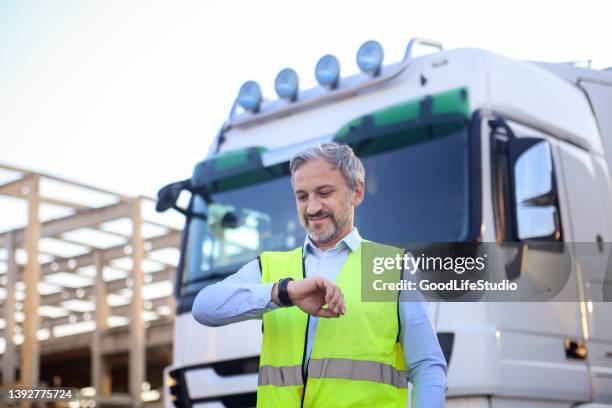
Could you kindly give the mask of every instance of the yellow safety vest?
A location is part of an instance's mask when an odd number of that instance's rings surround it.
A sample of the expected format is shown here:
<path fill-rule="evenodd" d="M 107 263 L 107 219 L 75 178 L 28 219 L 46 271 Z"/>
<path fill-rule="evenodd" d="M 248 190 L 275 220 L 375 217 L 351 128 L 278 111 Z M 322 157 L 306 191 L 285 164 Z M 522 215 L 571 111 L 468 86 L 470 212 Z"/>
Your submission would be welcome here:
<path fill-rule="evenodd" d="M 349 254 L 335 282 L 343 291 L 347 313 L 339 318 L 319 319 L 310 361 L 306 361 L 306 341 L 308 329 L 308 315 L 297 307 L 279 308 L 263 314 L 264 331 L 259 371 L 257 408 L 327 408 L 357 407 L 405 408 L 407 403 L 407 374 L 399 335 L 398 302 L 361 302 L 361 248 Z M 260 257 L 263 283 L 275 282 L 282 278 L 289 277 L 298 280 L 305 278 L 302 248 L 286 252 L 263 252 Z M 381 252 L 393 257 L 398 252 L 397 248 L 380 245 Z M 308 374 L 302 375 L 305 364 Z"/>

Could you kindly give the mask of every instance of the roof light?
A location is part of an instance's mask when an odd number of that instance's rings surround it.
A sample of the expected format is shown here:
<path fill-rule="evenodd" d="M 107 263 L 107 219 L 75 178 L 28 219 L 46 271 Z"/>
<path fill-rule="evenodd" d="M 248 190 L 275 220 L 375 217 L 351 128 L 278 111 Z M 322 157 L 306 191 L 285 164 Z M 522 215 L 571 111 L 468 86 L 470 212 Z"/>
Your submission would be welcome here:
<path fill-rule="evenodd" d="M 240 88 L 238 96 L 238 104 L 245 110 L 253 112 L 257 112 L 259 108 L 262 98 L 261 89 L 258 83 L 254 81 L 246 81 Z"/>
<path fill-rule="evenodd" d="M 361 71 L 372 76 L 377 76 L 380 72 L 384 55 L 383 47 L 377 41 L 371 40 L 361 45 L 357 54 L 357 64 Z"/>
<path fill-rule="evenodd" d="M 294 69 L 289 68 L 285 68 L 278 73 L 275 79 L 275 83 L 274 84 L 276 93 L 280 98 L 292 101 L 296 100 L 299 87 L 299 79 L 297 74 Z"/>
<path fill-rule="evenodd" d="M 334 56 L 328 54 L 319 59 L 316 65 L 315 72 L 315 76 L 318 83 L 322 86 L 332 89 L 336 88 L 339 80 L 340 72 L 340 67 L 338 59 Z"/>

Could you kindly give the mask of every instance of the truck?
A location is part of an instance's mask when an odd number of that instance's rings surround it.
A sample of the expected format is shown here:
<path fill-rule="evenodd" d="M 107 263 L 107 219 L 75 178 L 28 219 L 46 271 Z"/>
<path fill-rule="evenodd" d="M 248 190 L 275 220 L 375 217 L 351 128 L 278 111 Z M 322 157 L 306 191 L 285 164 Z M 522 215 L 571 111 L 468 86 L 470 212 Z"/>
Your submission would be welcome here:
<path fill-rule="evenodd" d="M 242 407 L 255 405 L 262 326 L 256 318 L 220 327 L 204 327 L 190 314 L 194 298 L 202 288 L 220 281 L 266 250 L 290 250 L 302 244 L 305 235 L 297 220 L 288 164 L 292 155 L 310 145 L 331 141 L 349 143 L 364 163 L 366 197 L 354 216 L 361 235 L 370 240 L 401 246 L 409 242 L 481 242 L 501 246 L 511 242 L 521 244 L 509 280 L 529 273 L 536 281 L 540 275 L 555 274 L 555 262 L 546 262 L 547 253 L 538 257 L 538 242 L 557 243 L 575 271 L 567 285 L 576 295 L 572 301 L 524 302 L 431 302 L 431 316 L 448 365 L 447 407 L 572 407 L 595 408 L 612 407 L 612 272 L 589 264 L 611 265 L 612 209 L 612 71 L 589 69 L 575 64 L 522 61 L 477 48 L 445 50 L 439 42 L 416 38 L 409 41 L 402 61 L 384 64 L 381 44 L 370 40 L 360 48 L 356 58 L 361 72 L 341 78 L 336 57 L 326 55 L 316 64 L 317 87 L 300 91 L 295 71 L 285 69 L 276 78 L 277 99 L 264 100 L 257 82 L 245 82 L 203 161 L 196 164 L 192 177 L 161 188 L 158 199 L 158 211 L 174 208 L 186 216 L 175 290 L 176 306 L 173 364 L 165 369 L 164 407 Z M 430 47 L 432 52 L 414 57 L 415 47 Z M 188 204 L 180 207 L 178 197 L 187 194 Z"/>

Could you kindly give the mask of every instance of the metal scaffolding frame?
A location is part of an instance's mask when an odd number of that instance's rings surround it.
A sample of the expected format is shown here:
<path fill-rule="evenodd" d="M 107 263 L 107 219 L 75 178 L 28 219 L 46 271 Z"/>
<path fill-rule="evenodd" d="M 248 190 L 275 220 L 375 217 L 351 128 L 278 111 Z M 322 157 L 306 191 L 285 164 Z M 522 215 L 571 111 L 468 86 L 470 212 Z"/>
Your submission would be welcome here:
<path fill-rule="evenodd" d="M 89 331 L 89 346 L 91 354 L 91 385 L 96 391 L 96 404 L 142 406 L 141 394 L 146 371 L 145 351 L 149 337 L 147 331 L 164 324 L 172 326 L 174 311 L 174 299 L 172 295 L 145 301 L 142 294 L 143 287 L 148 284 L 174 280 L 175 265 L 149 256 L 156 251 L 179 247 L 181 234 L 178 226 L 145 216 L 143 206 L 152 206 L 155 200 L 145 197 L 129 197 L 67 179 L 0 164 L 0 170 L 11 174 L 11 179 L 0 186 L 0 196 L 9 196 L 27 204 L 27 223 L 25 227 L 0 232 L 0 249 L 5 255 L 0 263 L 4 270 L 0 288 L 4 288 L 5 296 L 1 303 L 1 316 L 4 320 L 4 327 L 0 332 L 0 338 L 5 338 L 5 350 L 2 356 L 3 385 L 13 384 L 25 387 L 40 386 L 40 368 L 41 344 L 50 350 L 56 349 L 71 336 L 55 338 L 54 333 L 58 327 L 73 326 L 85 322 L 95 322 L 95 328 Z M 129 356 L 128 394 L 111 394 L 110 368 L 105 364 L 104 354 L 113 350 L 113 346 L 121 342 L 115 338 L 109 341 L 118 332 L 109 325 L 111 318 L 129 321 L 127 341 Z M 69 198 L 54 196 L 41 191 L 41 185 L 48 181 L 80 191 L 98 194 L 105 197 L 105 205 L 94 205 L 80 202 L 78 193 Z M 62 242 L 85 250 L 70 256 L 55 250 L 39 249 L 43 239 Z M 79 237 L 78 233 L 101 234 L 121 243 L 109 246 L 99 246 Z M 67 214 L 56 218 L 41 219 L 41 210 L 44 205 L 62 209 Z M 75 312 L 66 308 L 66 304 L 76 300 L 95 306 L 91 312 Z M 119 220 L 131 223 L 131 230 L 119 232 L 109 228 L 109 224 Z M 40 285 L 46 278 L 61 276 L 64 281 L 47 284 L 52 290 L 41 291 Z M 163 309 L 166 313 L 157 313 L 157 318 L 147 322 L 143 320 L 143 312 Z M 105 268 L 114 269 L 116 273 L 127 275 L 118 279 L 104 279 Z M 128 304 L 109 305 L 109 295 L 126 299 Z M 40 314 L 40 307 L 50 308 L 60 312 L 53 316 Z M 152 227 L 160 233 L 145 236 L 142 231 L 147 227 Z M 158 266 L 146 274 L 143 269 L 145 262 Z M 40 329 L 48 332 L 47 340 L 39 341 Z M 23 299 L 17 299 L 18 287 L 25 287 Z M 128 261 L 129 267 L 115 265 L 119 260 Z M 18 319 L 22 308 L 23 323 L 20 331 Z M 157 342 L 171 341 L 172 329 L 164 339 Z M 21 346 L 14 340 L 21 334 L 23 341 Z M 21 373 L 20 378 L 15 378 L 18 365 Z M 88 269 L 90 273 L 86 276 L 82 272 Z"/>

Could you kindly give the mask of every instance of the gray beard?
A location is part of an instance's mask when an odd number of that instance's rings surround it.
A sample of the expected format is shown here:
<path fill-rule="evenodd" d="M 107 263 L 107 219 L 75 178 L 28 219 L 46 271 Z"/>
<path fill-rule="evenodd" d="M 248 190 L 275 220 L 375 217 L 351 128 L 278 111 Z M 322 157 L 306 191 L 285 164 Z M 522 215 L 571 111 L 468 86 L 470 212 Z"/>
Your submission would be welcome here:
<path fill-rule="evenodd" d="M 348 216 L 339 222 L 336 222 L 336 218 L 332 218 L 332 225 L 327 230 L 318 232 L 312 231 L 309 230 L 305 227 L 310 238 L 314 243 L 324 244 L 329 242 L 333 240 L 341 229 L 348 223 L 350 216 Z"/>
<path fill-rule="evenodd" d="M 327 230 L 319 232 L 309 231 L 309 237 L 313 242 L 318 243 L 324 244 L 332 240 L 335 236 L 338 230 L 337 224 L 335 222 Z"/>

